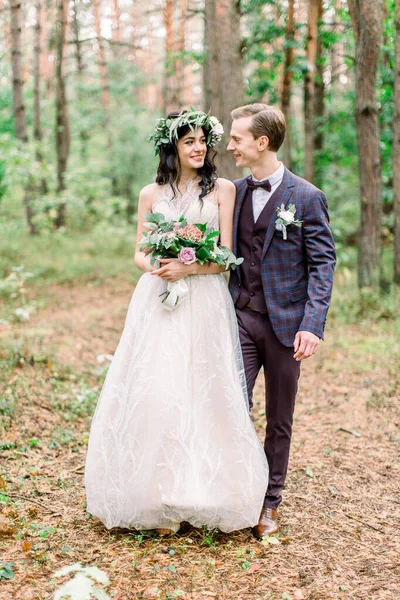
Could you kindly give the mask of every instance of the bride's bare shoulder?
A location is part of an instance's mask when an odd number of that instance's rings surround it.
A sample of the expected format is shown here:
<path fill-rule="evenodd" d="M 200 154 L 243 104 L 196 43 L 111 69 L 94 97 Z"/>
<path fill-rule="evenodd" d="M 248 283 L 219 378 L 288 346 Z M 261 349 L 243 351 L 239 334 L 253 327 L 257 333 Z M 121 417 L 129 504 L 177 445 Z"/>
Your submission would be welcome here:
<path fill-rule="evenodd" d="M 235 186 L 231 181 L 224 178 L 218 178 L 216 182 L 219 203 L 227 198 L 234 200 L 236 195 L 236 190 Z"/>
<path fill-rule="evenodd" d="M 156 193 L 160 186 L 159 185 L 155 183 L 151 183 L 142 188 L 140 192 L 140 196 L 145 199 L 152 198 L 153 198 L 155 193 Z"/>

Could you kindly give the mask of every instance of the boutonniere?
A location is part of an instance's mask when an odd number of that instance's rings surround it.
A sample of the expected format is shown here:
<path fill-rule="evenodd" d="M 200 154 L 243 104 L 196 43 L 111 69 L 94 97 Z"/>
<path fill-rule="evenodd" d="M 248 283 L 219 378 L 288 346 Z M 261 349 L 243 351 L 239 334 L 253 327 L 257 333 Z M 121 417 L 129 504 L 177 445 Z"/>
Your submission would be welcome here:
<path fill-rule="evenodd" d="M 280 204 L 282 206 L 277 208 L 277 213 L 278 217 L 275 225 L 275 229 L 283 232 L 283 239 L 286 240 L 287 238 L 287 226 L 294 225 L 301 228 L 302 222 L 295 218 L 296 208 L 294 204 L 289 205 L 288 209 L 285 208 L 284 204 Z"/>

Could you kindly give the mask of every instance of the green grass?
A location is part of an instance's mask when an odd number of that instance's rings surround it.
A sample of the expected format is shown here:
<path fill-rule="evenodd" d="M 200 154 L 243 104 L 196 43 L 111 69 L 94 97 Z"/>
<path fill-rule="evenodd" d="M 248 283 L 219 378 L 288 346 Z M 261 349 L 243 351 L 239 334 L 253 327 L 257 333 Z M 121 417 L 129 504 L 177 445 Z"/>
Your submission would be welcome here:
<path fill-rule="evenodd" d="M 69 285 L 91 281 L 100 283 L 110 278 L 123 279 L 132 282 L 137 281 L 139 273 L 134 264 L 135 240 L 135 226 L 117 226 L 103 224 L 95 227 L 90 232 L 78 233 L 56 233 L 48 235 L 30 236 L 22 225 L 18 227 L 2 227 L 0 239 L 0 277 L 5 278 L 14 266 L 24 265 L 26 270 L 34 274 L 29 284 L 38 287 L 56 284 Z"/>

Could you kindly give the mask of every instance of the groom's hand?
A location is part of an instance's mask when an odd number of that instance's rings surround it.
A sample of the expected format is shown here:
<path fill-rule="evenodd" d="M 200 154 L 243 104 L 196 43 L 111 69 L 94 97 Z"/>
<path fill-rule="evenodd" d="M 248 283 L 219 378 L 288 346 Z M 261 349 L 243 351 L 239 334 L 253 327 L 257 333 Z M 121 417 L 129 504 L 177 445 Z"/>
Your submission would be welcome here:
<path fill-rule="evenodd" d="M 308 331 L 298 331 L 295 337 L 294 344 L 294 357 L 296 361 L 300 361 L 309 357 L 313 355 L 316 351 L 321 340 L 314 334 Z"/>

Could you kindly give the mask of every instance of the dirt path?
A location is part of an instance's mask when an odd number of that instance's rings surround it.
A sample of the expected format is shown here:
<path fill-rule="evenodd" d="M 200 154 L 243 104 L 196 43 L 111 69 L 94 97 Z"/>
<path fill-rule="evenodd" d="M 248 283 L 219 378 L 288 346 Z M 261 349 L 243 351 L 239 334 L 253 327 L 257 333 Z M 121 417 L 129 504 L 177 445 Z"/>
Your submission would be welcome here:
<path fill-rule="evenodd" d="M 53 576 L 59 568 L 77 563 L 98 567 L 108 575 L 111 584 L 96 584 L 114 600 L 150 598 L 194 600 L 251 600 L 400 599 L 400 468 L 399 464 L 400 430 L 399 374 L 391 374 L 382 353 L 373 353 L 365 344 L 366 331 L 330 325 L 326 343 L 321 345 L 318 355 L 304 364 L 295 417 L 290 468 L 280 516 L 284 532 L 262 544 L 253 539 L 249 530 L 232 535 L 189 529 L 168 539 L 125 530 L 109 532 L 85 512 L 83 469 L 90 419 L 106 368 L 95 357 L 113 352 L 118 341 L 131 291 L 126 283 L 104 286 L 53 290 L 50 306 L 33 316 L 28 325 L 2 331 L 2 399 L 0 406 L 5 426 L 0 432 L 1 452 L 0 493 L 3 509 L 0 518 L 1 567 L 0 562 L 0 597 L 5 600 L 42 600 L 54 598 L 55 590 L 74 575 Z M 253 416 L 261 438 L 265 424 L 262 407 L 263 381 L 259 379 Z M 382 333 L 372 328 L 367 335 L 381 345 Z"/>

